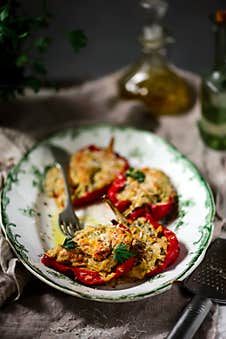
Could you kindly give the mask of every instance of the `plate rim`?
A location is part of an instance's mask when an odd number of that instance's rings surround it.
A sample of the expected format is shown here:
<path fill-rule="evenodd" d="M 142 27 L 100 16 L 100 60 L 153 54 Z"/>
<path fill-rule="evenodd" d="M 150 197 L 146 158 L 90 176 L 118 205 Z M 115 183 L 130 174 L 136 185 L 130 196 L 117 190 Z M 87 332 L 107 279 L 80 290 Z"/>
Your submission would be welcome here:
<path fill-rule="evenodd" d="M 21 157 L 17 163 L 9 172 L 2 188 L 0 198 L 1 202 L 0 207 L 1 211 L 0 212 L 1 220 L 0 225 L 3 230 L 10 245 L 16 255 L 25 267 L 34 275 L 52 287 L 70 295 L 91 300 L 105 302 L 127 302 L 139 300 L 161 293 L 169 289 L 174 281 L 180 281 L 187 277 L 199 264 L 203 259 L 213 236 L 214 226 L 213 222 L 215 213 L 215 207 L 213 195 L 209 185 L 203 177 L 195 165 L 187 156 L 182 153 L 172 144 L 153 132 L 142 129 L 129 126 L 120 126 L 104 123 L 95 123 L 77 127 L 73 127 L 60 129 L 50 134 L 46 137 L 34 143 Z M 28 261 L 24 260 L 19 251 L 16 249 L 15 244 L 8 235 L 7 228 L 8 223 L 7 222 L 8 216 L 2 202 L 7 196 L 6 186 L 13 182 L 13 175 L 18 172 L 21 165 L 35 149 L 47 143 L 54 138 L 59 137 L 62 135 L 75 132 L 79 134 L 85 131 L 104 128 L 123 132 L 124 130 L 141 133 L 150 136 L 164 144 L 167 148 L 169 150 L 180 157 L 189 167 L 199 181 L 204 186 L 209 205 L 209 212 L 205 220 L 205 224 L 209 224 L 210 228 L 208 235 L 200 246 L 198 252 L 195 257 L 193 257 L 184 271 L 175 279 L 170 280 L 154 290 L 139 294 L 139 292 L 134 295 L 122 296 L 111 298 L 106 296 L 102 297 L 96 296 L 82 292 L 74 291 L 67 287 L 59 285 L 56 281 L 52 281 L 44 272 L 39 273 L 37 268 Z M 195 268 L 193 268 L 193 263 L 196 262 Z M 199 238 L 202 239 L 203 235 Z"/>

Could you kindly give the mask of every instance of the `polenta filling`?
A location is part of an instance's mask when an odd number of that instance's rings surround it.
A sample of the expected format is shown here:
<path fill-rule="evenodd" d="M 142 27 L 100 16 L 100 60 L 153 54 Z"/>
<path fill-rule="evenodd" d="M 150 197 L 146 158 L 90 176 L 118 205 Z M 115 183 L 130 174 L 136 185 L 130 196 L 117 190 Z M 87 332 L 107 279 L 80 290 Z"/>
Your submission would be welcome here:
<path fill-rule="evenodd" d="M 63 245 L 59 245 L 53 249 L 47 251 L 46 254 L 48 257 L 53 258 L 59 263 L 72 266 L 73 267 L 84 268 L 88 270 L 98 272 L 103 280 L 107 282 L 111 280 L 115 273 L 114 272 L 117 265 L 128 259 L 133 255 L 130 251 L 132 243 L 132 235 L 129 229 L 126 227 L 111 225 L 99 225 L 97 226 L 85 226 L 85 228 L 76 232 L 74 238 L 67 240 Z"/>
<path fill-rule="evenodd" d="M 171 183 L 169 177 L 165 173 L 160 170 L 149 168 L 144 168 L 134 173 L 130 171 L 127 171 L 125 184 L 122 190 L 117 193 L 116 198 L 120 201 L 130 201 L 131 203 L 128 210 L 125 212 L 128 214 L 135 209 L 142 207 L 146 204 L 151 204 L 155 205 L 160 203 L 166 203 L 175 196 L 175 191 Z"/>
<path fill-rule="evenodd" d="M 111 184 L 118 174 L 125 169 L 126 160 L 119 156 L 113 151 L 111 143 L 107 148 L 103 149 L 95 148 L 90 148 L 88 147 L 81 150 L 72 155 L 70 160 L 68 178 L 70 184 L 72 200 L 78 199 L 84 196 L 88 193 L 102 188 Z M 45 190 L 48 196 L 56 198 L 56 200 L 58 207 L 63 206 L 65 197 L 64 184 L 61 172 L 58 168 L 54 167 L 47 172 L 44 184 Z"/>

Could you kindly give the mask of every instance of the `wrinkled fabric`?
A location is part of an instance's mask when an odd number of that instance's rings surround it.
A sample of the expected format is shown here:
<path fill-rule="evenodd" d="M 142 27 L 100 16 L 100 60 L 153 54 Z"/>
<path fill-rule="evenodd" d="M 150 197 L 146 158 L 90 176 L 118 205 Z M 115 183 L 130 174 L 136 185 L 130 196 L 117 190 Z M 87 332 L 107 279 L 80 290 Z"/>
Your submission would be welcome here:
<path fill-rule="evenodd" d="M 178 316 L 189 301 L 189 297 L 183 293 L 181 287 L 176 284 L 168 291 L 160 295 L 139 301 L 119 304 L 117 303 L 103 303 L 75 298 L 52 289 L 39 283 L 34 284 L 33 280 L 31 283 L 34 287 L 28 284 L 25 295 L 17 302 L 6 307 L 0 312 L 1 332 L 1 337 L 6 338 L 13 338 L 17 334 L 16 338 L 25 338 L 29 339 L 38 338 L 46 339 L 51 338 L 108 339 L 130 339 L 145 338 L 161 339 L 165 338 L 177 320 Z M 214 339 L 216 332 L 216 323 L 218 316 L 218 308 L 214 305 L 195 337 L 197 339 L 203 338 L 208 339 Z"/>
<path fill-rule="evenodd" d="M 0 307 L 5 301 L 13 298 L 15 300 L 19 298 L 25 285 L 29 279 L 30 274 L 26 270 L 16 257 L 12 251 L 8 242 L 3 235 L 3 230 L 0 230 Z M 32 140 L 24 135 L 16 131 L 2 128 L 0 128 L 0 189 L 2 188 L 5 179 L 8 172 L 19 160 L 22 155 L 32 144 Z"/>
<path fill-rule="evenodd" d="M 5 303 L 0 312 L 1 338 L 73 338 L 118 339 L 147 338 L 160 339 L 165 338 L 177 320 L 183 309 L 190 300 L 190 296 L 184 293 L 180 285 L 176 284 L 168 291 L 156 296 L 139 301 L 119 304 L 109 303 L 103 303 L 80 299 L 62 293 L 32 277 L 22 265 L 11 251 L 7 241 L 0 234 L 0 304 Z M 56 130 L 66 127 L 76 127 L 86 123 L 107 122 L 118 125 L 128 125 L 152 131 L 163 137 L 174 145 L 194 162 L 204 177 L 208 180 L 215 192 L 221 189 L 222 183 L 225 179 L 225 155 L 206 149 L 199 136 L 196 124 L 200 114 L 200 105 L 198 97 L 194 106 L 188 114 L 175 117 L 164 117 L 157 119 L 151 116 L 140 102 L 122 100 L 118 98 L 117 83 L 120 72 L 75 88 L 62 90 L 56 93 L 43 90 L 39 95 L 34 96 L 30 95 L 0 107 L 0 124 L 2 113 L 7 115 L 8 126 L 24 132 L 23 134 L 7 129 L 0 129 L 0 160 L 1 182 L 11 166 L 18 160 L 21 155 L 33 142 L 27 135 L 39 139 Z M 216 332 L 219 306 L 214 305 L 194 338 L 201 339 L 212 339 L 216 337 Z M 189 73 L 183 73 L 191 83 L 194 89 L 198 92 L 200 78 Z M 215 226 L 215 237 L 220 235 L 222 224 L 221 219 L 216 219 Z M 16 303 L 11 301 L 17 299 Z"/>

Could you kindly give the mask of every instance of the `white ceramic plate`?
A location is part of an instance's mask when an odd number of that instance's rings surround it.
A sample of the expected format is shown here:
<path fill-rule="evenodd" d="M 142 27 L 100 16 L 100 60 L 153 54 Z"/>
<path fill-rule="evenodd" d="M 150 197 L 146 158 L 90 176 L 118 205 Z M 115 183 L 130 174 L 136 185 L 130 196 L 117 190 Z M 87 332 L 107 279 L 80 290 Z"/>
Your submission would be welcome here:
<path fill-rule="evenodd" d="M 156 135 L 143 131 L 130 128 L 121 128 L 103 125 L 98 125 L 75 129 L 67 129 L 34 146 L 13 169 L 8 176 L 2 193 L 1 208 L 3 225 L 7 238 L 21 261 L 33 274 L 48 284 L 66 293 L 76 296 L 93 300 L 119 302 L 137 300 L 160 293 L 168 289 L 174 280 L 181 280 L 191 273 L 201 261 L 210 242 L 213 231 L 214 204 L 211 191 L 192 163 L 174 148 Z M 168 174 L 177 190 L 179 199 L 179 214 L 176 220 L 167 227 L 175 232 L 179 240 L 181 249 L 179 257 L 174 265 L 164 272 L 137 284 L 126 286 L 118 286 L 114 288 L 106 287 L 86 287 L 41 264 L 40 259 L 45 250 L 54 247 L 54 238 L 52 228 L 52 215 L 56 214 L 56 208 L 54 202 L 41 191 L 41 183 L 47 168 L 53 164 L 53 156 L 46 146 L 50 143 L 60 146 L 71 153 L 82 147 L 93 143 L 99 146 L 106 146 L 113 135 L 115 139 L 115 150 L 129 159 L 131 165 L 136 167 L 149 166 L 163 170 Z M 107 207 L 100 204 L 79 211 L 80 215 L 102 222 L 112 217 L 111 213 Z"/>

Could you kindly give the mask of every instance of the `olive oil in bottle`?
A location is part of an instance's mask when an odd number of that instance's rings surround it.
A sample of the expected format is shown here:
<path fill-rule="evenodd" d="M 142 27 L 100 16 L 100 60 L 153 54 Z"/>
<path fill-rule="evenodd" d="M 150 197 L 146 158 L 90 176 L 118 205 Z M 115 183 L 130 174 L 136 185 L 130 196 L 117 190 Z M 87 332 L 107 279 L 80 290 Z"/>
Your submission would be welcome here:
<path fill-rule="evenodd" d="M 150 112 L 156 115 L 173 115 L 185 112 L 192 106 L 192 94 L 191 89 L 185 79 L 176 73 L 175 69 L 168 64 L 166 58 L 166 45 L 170 40 L 169 36 L 165 33 L 160 21 L 165 14 L 167 7 L 167 3 L 162 0 L 142 0 L 141 5 L 148 11 L 149 19 L 148 25 L 144 26 L 142 35 L 140 39 L 142 47 L 142 57 L 138 62 L 127 70 L 119 82 L 119 87 L 121 96 L 128 99 L 138 99 L 143 101 L 147 106 Z"/>

